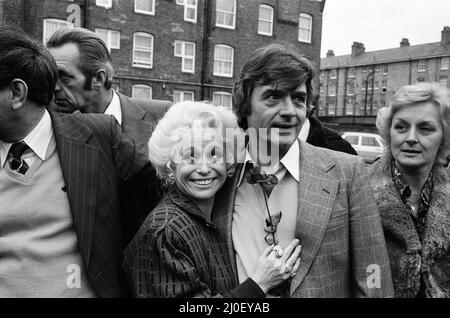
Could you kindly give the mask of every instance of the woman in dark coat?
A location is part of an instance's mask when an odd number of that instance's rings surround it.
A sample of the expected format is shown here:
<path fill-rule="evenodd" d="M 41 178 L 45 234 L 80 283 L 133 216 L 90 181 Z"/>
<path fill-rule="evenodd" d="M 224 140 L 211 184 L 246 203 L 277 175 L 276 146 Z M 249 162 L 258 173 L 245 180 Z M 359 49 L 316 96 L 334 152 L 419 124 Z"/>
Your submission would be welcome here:
<path fill-rule="evenodd" d="M 403 87 L 393 96 L 390 106 L 380 110 L 377 119 L 377 128 L 388 146 L 387 151 L 380 160 L 370 167 L 371 180 L 381 217 L 390 260 L 395 293 L 396 297 L 450 297 L 450 187 L 448 171 L 444 166 L 449 149 L 450 123 L 450 108 L 449 91 L 437 84 L 422 83 Z"/>

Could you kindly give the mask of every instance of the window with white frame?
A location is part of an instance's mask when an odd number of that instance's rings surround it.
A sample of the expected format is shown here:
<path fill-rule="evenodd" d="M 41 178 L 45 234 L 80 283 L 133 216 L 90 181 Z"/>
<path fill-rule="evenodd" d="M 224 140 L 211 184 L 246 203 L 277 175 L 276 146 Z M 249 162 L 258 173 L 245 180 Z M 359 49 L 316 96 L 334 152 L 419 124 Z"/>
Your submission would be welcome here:
<path fill-rule="evenodd" d="M 216 0 L 216 26 L 220 27 L 225 28 L 235 29 L 236 17 L 236 0 Z"/>
<path fill-rule="evenodd" d="M 355 93 L 355 84 L 352 80 L 352 82 L 348 82 L 347 87 L 347 95 L 354 95 Z"/>
<path fill-rule="evenodd" d="M 214 92 L 213 95 L 213 104 L 223 106 L 230 109 L 232 108 L 232 97 L 231 93 L 227 92 Z"/>
<path fill-rule="evenodd" d="M 312 16 L 308 14 L 302 13 L 300 13 L 299 22 L 299 28 L 298 41 L 302 42 L 311 43 L 312 29 Z"/>
<path fill-rule="evenodd" d="M 441 70 L 449 70 L 450 64 L 450 57 L 445 57 L 441 58 Z"/>
<path fill-rule="evenodd" d="M 147 100 L 151 100 L 152 98 L 152 87 L 147 85 L 143 85 L 139 84 L 140 85 L 133 85 L 132 88 L 132 98 L 143 99 Z"/>
<path fill-rule="evenodd" d="M 112 7 L 112 0 L 96 0 L 96 6 L 103 7 L 107 9 Z"/>
<path fill-rule="evenodd" d="M 107 46 L 109 50 L 114 49 L 120 49 L 120 33 L 121 32 L 104 29 L 95 29 L 95 33 L 104 41 Z"/>
<path fill-rule="evenodd" d="M 328 115 L 335 115 L 336 113 L 336 102 L 334 101 L 330 101 L 328 105 Z"/>
<path fill-rule="evenodd" d="M 379 86 L 379 82 L 378 81 L 374 81 L 373 88 L 374 90 L 378 90 Z"/>
<path fill-rule="evenodd" d="M 176 4 L 179 5 L 184 5 L 185 4 L 185 0 L 176 0 Z"/>
<path fill-rule="evenodd" d="M 173 102 L 176 103 L 183 101 L 194 101 L 194 92 L 190 91 L 185 91 L 175 90 L 173 93 Z"/>
<path fill-rule="evenodd" d="M 273 15 L 274 11 L 272 7 L 271 6 L 262 4 L 259 7 L 258 29 L 258 34 L 272 36 L 273 32 Z"/>
<path fill-rule="evenodd" d="M 427 70 L 426 60 L 419 60 L 418 65 L 418 72 L 423 72 Z"/>
<path fill-rule="evenodd" d="M 155 13 L 155 0 L 135 0 L 134 12 L 139 13 L 150 15 L 154 15 Z"/>
<path fill-rule="evenodd" d="M 388 74 L 388 64 L 383 64 L 382 66 L 382 70 L 383 74 Z"/>
<path fill-rule="evenodd" d="M 353 115 L 354 111 L 354 101 L 352 99 L 348 99 L 346 103 L 345 112 L 346 115 Z"/>
<path fill-rule="evenodd" d="M 352 67 L 348 69 L 348 78 L 354 78 L 355 76 L 355 69 L 356 68 Z"/>
<path fill-rule="evenodd" d="M 184 20 L 187 21 L 195 23 L 197 22 L 197 0 L 185 0 L 184 7 Z"/>
<path fill-rule="evenodd" d="M 134 34 L 133 51 L 133 66 L 137 67 L 152 68 L 153 62 L 153 35 L 141 32 L 139 32 Z"/>
<path fill-rule="evenodd" d="M 387 87 L 387 81 L 385 78 L 383 81 L 382 79 L 381 86 L 382 90 L 385 91 L 386 91 Z"/>
<path fill-rule="evenodd" d="M 330 85 L 328 89 L 328 96 L 336 96 L 336 84 L 334 83 L 330 83 Z"/>
<path fill-rule="evenodd" d="M 233 77 L 234 48 L 226 45 L 215 45 L 214 52 L 214 66 L 213 75 L 217 76 L 226 77 Z"/>
<path fill-rule="evenodd" d="M 45 19 L 43 22 L 43 41 L 44 45 L 50 38 L 58 29 L 69 28 L 73 28 L 74 26 L 73 24 L 67 21 L 58 19 Z"/>
<path fill-rule="evenodd" d="M 334 69 L 330 71 L 330 79 L 336 79 L 337 75 L 337 71 L 338 70 Z"/>
<path fill-rule="evenodd" d="M 182 59 L 182 72 L 191 73 L 195 73 L 195 43 L 191 42 L 179 41 L 175 41 L 174 56 L 177 57 L 181 57 Z"/>

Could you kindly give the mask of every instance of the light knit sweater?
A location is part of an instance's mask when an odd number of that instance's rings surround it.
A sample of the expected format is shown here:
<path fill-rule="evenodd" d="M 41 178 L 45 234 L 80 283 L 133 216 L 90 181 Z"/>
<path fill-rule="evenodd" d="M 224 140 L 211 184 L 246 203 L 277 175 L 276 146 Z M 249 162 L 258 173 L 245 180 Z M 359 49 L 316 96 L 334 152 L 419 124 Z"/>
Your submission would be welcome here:
<path fill-rule="evenodd" d="M 8 164 L 0 169 L 0 297 L 94 297 L 95 293 L 91 288 L 85 274 L 83 262 L 78 247 L 77 235 L 74 229 L 67 193 L 62 190 L 65 184 L 54 138 L 51 139 L 47 153 L 47 159 L 43 161 L 37 157 L 25 175 L 11 171 Z"/>

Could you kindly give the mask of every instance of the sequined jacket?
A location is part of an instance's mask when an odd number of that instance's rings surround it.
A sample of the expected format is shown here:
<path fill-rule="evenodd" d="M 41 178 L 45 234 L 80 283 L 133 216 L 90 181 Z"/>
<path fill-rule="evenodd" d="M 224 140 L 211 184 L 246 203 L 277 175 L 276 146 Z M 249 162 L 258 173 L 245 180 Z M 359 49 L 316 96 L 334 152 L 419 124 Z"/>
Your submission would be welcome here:
<path fill-rule="evenodd" d="M 448 172 L 445 168 L 437 166 L 433 167 L 433 187 L 423 232 L 423 240 L 421 241 L 407 206 L 402 202 L 399 192 L 392 179 L 391 166 L 391 154 L 386 154 L 369 168 L 371 184 L 374 189 L 374 193 L 380 213 L 390 261 L 395 293 L 396 297 L 406 298 L 415 297 L 419 292 L 421 275 L 423 277 L 426 297 L 450 297 L 450 180 Z"/>

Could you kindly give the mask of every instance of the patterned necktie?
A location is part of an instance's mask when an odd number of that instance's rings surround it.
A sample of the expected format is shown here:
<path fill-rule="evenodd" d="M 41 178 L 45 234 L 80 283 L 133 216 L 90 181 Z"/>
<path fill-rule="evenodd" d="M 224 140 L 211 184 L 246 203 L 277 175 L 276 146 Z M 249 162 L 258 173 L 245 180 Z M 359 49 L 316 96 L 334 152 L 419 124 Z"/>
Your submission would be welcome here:
<path fill-rule="evenodd" d="M 12 159 L 10 162 L 10 166 L 11 170 L 16 171 L 22 174 L 26 173 L 29 167 L 27 163 L 21 158 L 23 154 L 30 147 L 23 142 L 17 142 L 19 143 L 14 143 L 11 147 L 9 151 L 9 155 L 11 155 Z"/>

